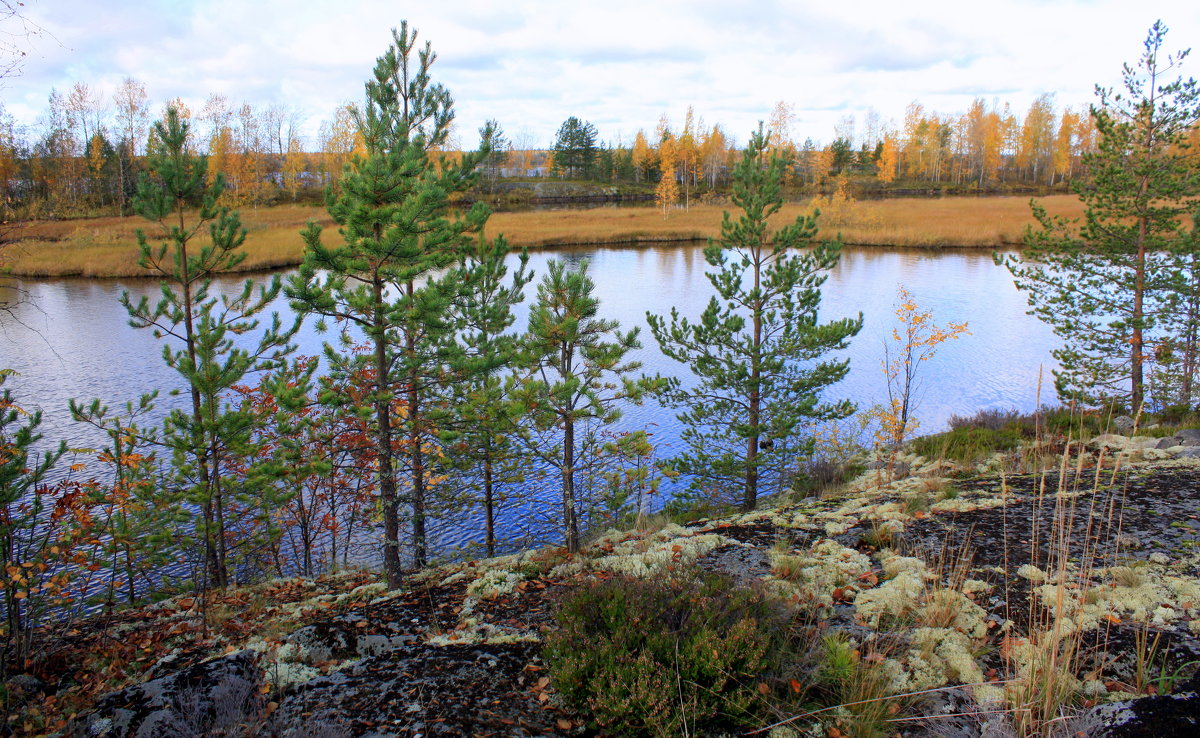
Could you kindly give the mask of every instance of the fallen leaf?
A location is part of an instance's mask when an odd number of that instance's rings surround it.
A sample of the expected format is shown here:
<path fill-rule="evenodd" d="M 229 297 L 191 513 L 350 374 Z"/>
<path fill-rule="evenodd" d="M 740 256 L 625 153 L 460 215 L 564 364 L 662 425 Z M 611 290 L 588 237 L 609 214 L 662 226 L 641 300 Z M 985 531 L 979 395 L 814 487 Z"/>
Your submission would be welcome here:
<path fill-rule="evenodd" d="M 765 682 L 760 682 L 758 685 L 758 690 L 762 695 L 766 695 L 770 693 L 770 688 Z"/>
<path fill-rule="evenodd" d="M 561 730 L 570 730 L 573 726 L 572 721 L 560 718 L 556 722 L 556 726 Z"/>
<path fill-rule="evenodd" d="M 789 684 L 794 693 L 799 694 L 802 689 L 801 684 L 795 679 L 791 679 Z"/>

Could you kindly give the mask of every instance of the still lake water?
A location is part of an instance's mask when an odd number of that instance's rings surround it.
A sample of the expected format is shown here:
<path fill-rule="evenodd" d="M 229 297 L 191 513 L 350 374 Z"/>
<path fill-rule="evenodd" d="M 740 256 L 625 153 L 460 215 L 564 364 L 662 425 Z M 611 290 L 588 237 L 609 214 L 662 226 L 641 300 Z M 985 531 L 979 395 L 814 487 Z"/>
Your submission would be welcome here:
<path fill-rule="evenodd" d="M 891 334 L 898 285 L 904 284 L 922 308 L 932 310 L 935 323 L 966 319 L 971 334 L 943 345 L 935 358 L 923 365 L 916 413 L 923 433 L 942 430 L 951 414 L 969 414 L 983 408 L 1032 410 L 1037 403 L 1039 371 L 1044 371 L 1043 402 L 1053 402 L 1050 351 L 1059 345 L 1049 328 L 1025 313 L 1026 305 L 1006 269 L 994 265 L 989 251 L 929 251 L 847 248 L 823 289 L 821 321 L 864 313 L 864 327 L 845 353 L 851 360 L 850 374 L 829 396 L 849 398 L 865 409 L 885 397 L 881 365 L 884 340 Z M 24 407 L 44 410 L 43 433 L 48 440 L 64 439 L 73 447 L 93 447 L 101 442 L 95 430 L 69 421 L 67 398 L 100 398 L 115 410 L 149 390 L 162 389 L 157 408 L 162 414 L 185 399 L 166 395 L 180 380 L 161 360 L 162 345 L 149 331 L 130 328 L 118 298 L 124 290 L 156 299 L 158 284 L 144 280 L 57 280 L 18 282 L 27 294 L 12 318 L 0 318 L 0 365 L 19 372 L 4 384 Z M 681 377 L 687 369 L 660 355 L 646 325 L 645 312 L 667 313 L 673 305 L 690 318 L 697 317 L 713 292 L 704 275 L 707 266 L 700 245 L 672 245 L 659 247 L 564 249 L 530 254 L 536 282 L 550 257 L 588 262 L 603 316 L 620 320 L 622 327 L 641 326 L 643 347 L 638 356 L 648 371 Z M 556 497 L 548 481 L 535 493 L 513 501 L 502 517 L 501 532 L 509 542 L 540 540 L 553 516 Z M 676 439 L 673 413 L 653 404 L 628 408 L 621 429 L 653 428 L 660 456 L 669 456 Z M 478 537 L 475 514 L 439 525 L 441 545 L 460 545 Z M 318 355 L 324 339 L 308 321 L 297 338 L 300 353 Z M 216 290 L 237 291 L 242 280 L 220 281 Z M 524 329 L 525 309 L 520 310 L 516 327 Z M 291 315 L 282 299 L 276 309 Z"/>

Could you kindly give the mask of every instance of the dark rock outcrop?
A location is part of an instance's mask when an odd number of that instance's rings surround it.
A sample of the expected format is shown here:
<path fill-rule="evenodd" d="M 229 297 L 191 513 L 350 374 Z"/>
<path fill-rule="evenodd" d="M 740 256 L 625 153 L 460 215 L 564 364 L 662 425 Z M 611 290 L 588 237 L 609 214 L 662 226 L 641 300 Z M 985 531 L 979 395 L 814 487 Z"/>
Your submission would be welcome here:
<path fill-rule="evenodd" d="M 124 737 L 137 738 L 179 738 L 217 734 L 222 730 L 245 726 L 258 718 L 264 710 L 262 691 L 264 676 L 253 651 L 243 651 L 198 664 L 169 675 L 107 695 L 98 702 L 95 711 L 75 721 L 69 733 L 78 738 Z"/>

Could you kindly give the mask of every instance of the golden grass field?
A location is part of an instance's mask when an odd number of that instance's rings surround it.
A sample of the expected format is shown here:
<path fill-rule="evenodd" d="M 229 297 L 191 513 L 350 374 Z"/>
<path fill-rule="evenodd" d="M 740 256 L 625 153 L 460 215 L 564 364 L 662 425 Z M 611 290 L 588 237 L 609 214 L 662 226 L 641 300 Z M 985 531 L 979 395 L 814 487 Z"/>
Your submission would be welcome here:
<path fill-rule="evenodd" d="M 840 232 L 846 244 L 924 248 L 957 247 L 996 248 L 1019 244 L 1026 226 L 1033 224 L 1028 197 L 965 197 L 957 198 L 912 198 L 824 203 L 820 222 L 823 238 Z M 625 244 L 695 240 L 719 235 L 722 213 L 728 206 L 705 204 L 675 210 L 666 218 L 658 208 L 642 207 L 531 211 L 493 214 L 485 231 L 489 237 L 504 234 L 513 247 L 546 248 L 576 245 Z M 158 227 L 137 217 L 107 217 L 74 220 L 30 222 L 21 227 L 17 240 L 3 255 L 13 275 L 35 277 L 75 276 L 96 277 L 126 277 L 147 275 L 137 264 L 135 229 L 142 228 L 153 238 Z M 248 231 L 243 271 L 269 269 L 299 264 L 304 246 L 298 234 L 309 219 L 326 227 L 325 239 L 339 238 L 323 207 L 291 205 L 242 211 L 241 218 Z M 1050 213 L 1074 218 L 1082 214 L 1082 206 L 1075 196 L 1057 195 L 1040 199 Z M 787 204 L 776 217 L 781 222 L 811 209 L 808 204 Z"/>

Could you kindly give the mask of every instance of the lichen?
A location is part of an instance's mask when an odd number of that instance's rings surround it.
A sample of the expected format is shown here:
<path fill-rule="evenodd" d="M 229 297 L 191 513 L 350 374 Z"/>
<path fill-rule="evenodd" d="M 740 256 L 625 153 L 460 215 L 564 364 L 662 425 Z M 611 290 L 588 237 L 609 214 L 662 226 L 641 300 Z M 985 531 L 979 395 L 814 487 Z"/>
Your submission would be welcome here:
<path fill-rule="evenodd" d="M 1039 568 L 1031 564 L 1024 564 L 1017 569 L 1017 575 L 1034 583 L 1044 583 L 1047 579 L 1047 574 Z"/>
<path fill-rule="evenodd" d="M 858 594 L 854 602 L 858 618 L 871 627 L 878 628 L 882 618 L 886 617 L 899 618 L 910 614 L 918 607 L 925 588 L 924 576 L 912 571 L 900 571 L 897 575 L 874 588 Z"/>

